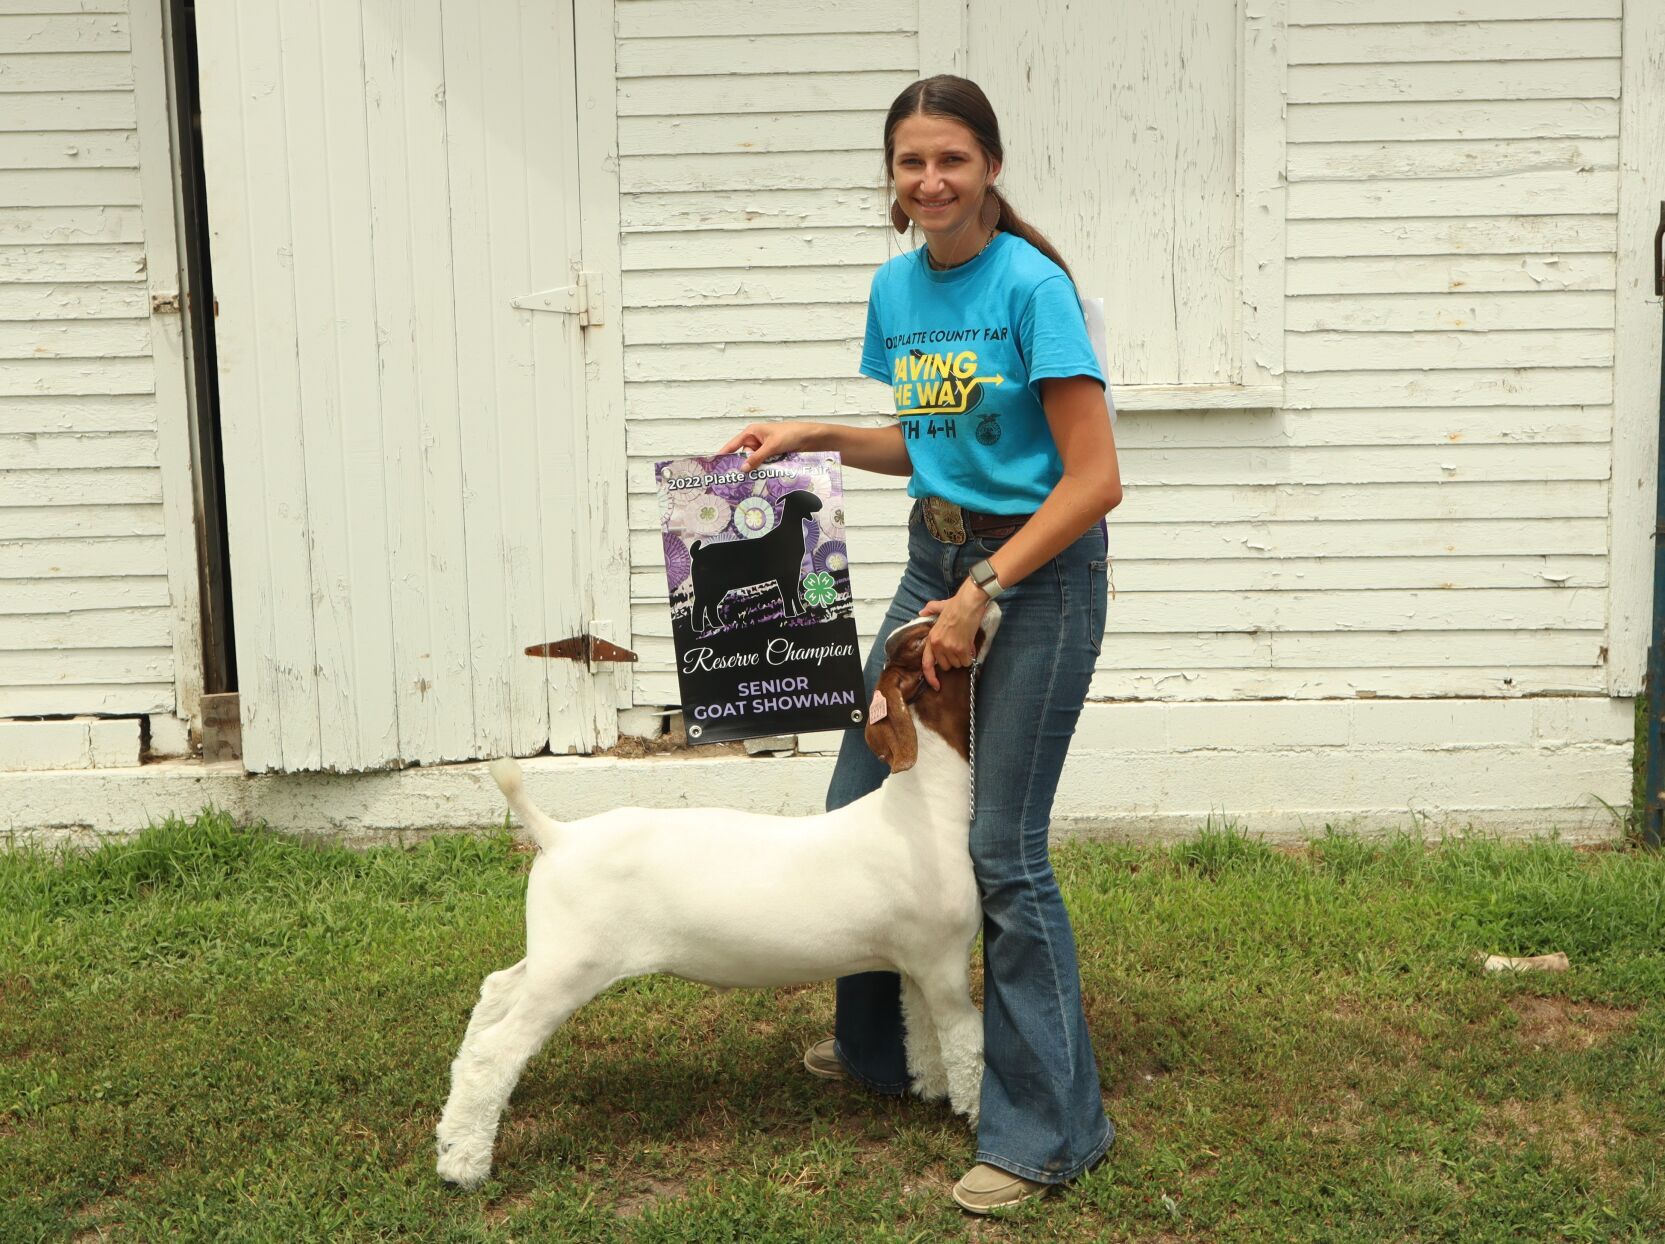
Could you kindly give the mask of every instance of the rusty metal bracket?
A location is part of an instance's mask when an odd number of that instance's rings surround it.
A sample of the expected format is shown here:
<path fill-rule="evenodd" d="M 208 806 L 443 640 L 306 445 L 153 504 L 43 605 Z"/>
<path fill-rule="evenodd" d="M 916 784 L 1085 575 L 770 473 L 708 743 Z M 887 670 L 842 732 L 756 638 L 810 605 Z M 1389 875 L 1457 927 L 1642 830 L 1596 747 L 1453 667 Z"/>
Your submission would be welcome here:
<path fill-rule="evenodd" d="M 525 655 L 550 659 L 582 660 L 589 668 L 599 663 L 630 663 L 638 660 L 637 654 L 603 639 L 586 634 L 567 639 L 529 646 L 525 650 Z"/>

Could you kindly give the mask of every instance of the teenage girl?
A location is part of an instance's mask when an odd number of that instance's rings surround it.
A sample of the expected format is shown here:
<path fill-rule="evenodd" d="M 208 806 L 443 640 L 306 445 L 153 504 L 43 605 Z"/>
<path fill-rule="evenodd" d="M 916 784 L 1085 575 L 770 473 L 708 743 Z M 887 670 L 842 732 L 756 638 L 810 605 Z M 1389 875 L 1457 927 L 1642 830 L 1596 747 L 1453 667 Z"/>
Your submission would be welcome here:
<path fill-rule="evenodd" d="M 989 601 L 998 596 L 1003 613 L 999 636 L 978 676 L 977 795 L 969 842 L 983 908 L 985 1056 L 976 1164 L 953 1189 L 960 1206 L 977 1213 L 1026 1199 L 1078 1177 L 1101 1158 L 1113 1140 L 1083 1009 L 1074 937 L 1048 857 L 1049 816 L 1064 758 L 1086 695 L 1105 624 L 1106 516 L 1123 494 L 1104 384 L 1071 275 L 1050 243 L 1016 214 L 995 187 L 1004 156 L 996 116 L 980 87 L 947 74 L 911 83 L 891 105 L 883 132 L 894 227 L 923 233 L 924 245 L 885 262 L 872 281 L 860 371 L 893 387 L 897 421 L 881 429 L 802 422 L 750 424 L 722 450 L 749 450 L 746 469 L 796 451 L 837 451 L 851 467 L 910 477 L 909 562 L 865 670 L 870 688 L 883 666 L 883 635 L 917 615 L 935 615 L 923 659 L 926 678 L 972 663 L 977 626 Z M 808 1070 L 895 1095 L 908 1088 L 897 975 L 875 971 L 838 981 L 835 1035 L 805 1054 Z M 826 800 L 831 810 L 875 790 L 889 770 L 847 731 Z"/>

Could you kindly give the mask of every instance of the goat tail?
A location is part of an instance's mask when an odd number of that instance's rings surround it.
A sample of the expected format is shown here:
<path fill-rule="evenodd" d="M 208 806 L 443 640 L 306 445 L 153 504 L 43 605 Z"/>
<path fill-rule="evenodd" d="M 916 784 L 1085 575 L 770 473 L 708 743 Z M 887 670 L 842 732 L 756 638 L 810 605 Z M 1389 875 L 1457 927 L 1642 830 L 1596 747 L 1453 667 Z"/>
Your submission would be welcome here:
<path fill-rule="evenodd" d="M 540 850 L 549 851 L 558 840 L 560 824 L 537 807 L 526 792 L 521 768 L 516 760 L 507 757 L 492 761 L 489 771 L 511 807 L 519 816 L 524 826 Z"/>

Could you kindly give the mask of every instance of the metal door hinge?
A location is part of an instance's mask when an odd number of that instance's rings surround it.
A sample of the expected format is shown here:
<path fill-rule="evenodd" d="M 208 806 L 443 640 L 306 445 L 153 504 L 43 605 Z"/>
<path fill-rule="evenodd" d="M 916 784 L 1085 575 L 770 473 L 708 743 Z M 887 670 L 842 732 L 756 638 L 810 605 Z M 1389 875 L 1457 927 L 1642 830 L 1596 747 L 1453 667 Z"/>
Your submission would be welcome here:
<path fill-rule="evenodd" d="M 605 640 L 586 633 L 572 638 L 529 646 L 525 650 L 525 655 L 555 659 L 581 660 L 589 667 L 602 663 L 630 663 L 638 660 L 637 654 Z"/>
<path fill-rule="evenodd" d="M 576 315 L 580 326 L 589 327 L 604 324 L 603 288 L 600 277 L 591 273 L 579 273 L 577 283 L 519 296 L 511 300 L 511 305 L 519 309 Z"/>

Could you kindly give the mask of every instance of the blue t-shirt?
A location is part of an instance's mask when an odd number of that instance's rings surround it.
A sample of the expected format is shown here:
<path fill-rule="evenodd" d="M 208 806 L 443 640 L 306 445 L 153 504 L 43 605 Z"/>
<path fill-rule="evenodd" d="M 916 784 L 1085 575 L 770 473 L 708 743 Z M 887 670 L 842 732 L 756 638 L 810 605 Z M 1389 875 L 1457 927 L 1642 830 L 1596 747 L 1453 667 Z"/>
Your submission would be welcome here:
<path fill-rule="evenodd" d="M 1042 379 L 1079 376 L 1105 381 L 1091 345 L 1075 287 L 1063 270 L 1029 243 L 1013 234 L 999 233 L 978 258 L 942 273 L 926 264 L 924 247 L 891 259 L 876 271 L 871 287 L 861 373 L 892 385 L 896 415 L 901 421 L 913 472 L 908 489 L 910 496 L 936 495 L 981 513 L 1028 514 L 1039 508 L 1062 476 L 1062 464 L 1040 400 Z"/>

